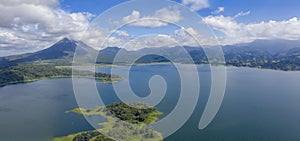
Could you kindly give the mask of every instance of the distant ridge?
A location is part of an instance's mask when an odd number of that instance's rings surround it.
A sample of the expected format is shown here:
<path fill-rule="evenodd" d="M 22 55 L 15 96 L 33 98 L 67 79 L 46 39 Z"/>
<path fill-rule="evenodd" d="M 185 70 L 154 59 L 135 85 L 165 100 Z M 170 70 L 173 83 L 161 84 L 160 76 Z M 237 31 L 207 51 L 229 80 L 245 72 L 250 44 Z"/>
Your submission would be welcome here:
<path fill-rule="evenodd" d="M 108 47 L 102 50 L 98 51 L 80 41 L 71 40 L 67 38 L 64 38 L 48 48 L 37 52 L 5 57 L 0 57 L 1 68 L 21 63 L 34 62 L 51 63 L 57 65 L 72 65 L 73 57 L 76 49 L 78 55 L 86 59 L 94 59 L 90 56 L 98 55 L 96 63 L 101 64 L 110 64 L 114 63 L 121 64 L 127 64 L 137 57 L 144 54 L 149 54 L 136 60 L 136 63 L 146 63 L 169 62 L 168 58 L 178 63 L 192 63 L 190 62 L 186 62 L 184 57 L 187 50 L 192 58 L 194 63 L 199 64 L 205 64 L 209 63 L 203 49 L 199 47 L 194 47 L 184 46 L 185 52 L 179 47 L 144 48 L 136 51 L 131 51 L 117 47 Z M 224 53 L 227 65 L 249 67 L 265 68 L 285 70 L 300 70 L 300 40 L 289 40 L 275 39 L 273 40 L 256 40 L 250 43 L 223 46 L 222 48 Z M 115 57 L 120 51 L 124 54 L 114 62 Z M 161 54 L 162 56 L 156 55 Z"/>

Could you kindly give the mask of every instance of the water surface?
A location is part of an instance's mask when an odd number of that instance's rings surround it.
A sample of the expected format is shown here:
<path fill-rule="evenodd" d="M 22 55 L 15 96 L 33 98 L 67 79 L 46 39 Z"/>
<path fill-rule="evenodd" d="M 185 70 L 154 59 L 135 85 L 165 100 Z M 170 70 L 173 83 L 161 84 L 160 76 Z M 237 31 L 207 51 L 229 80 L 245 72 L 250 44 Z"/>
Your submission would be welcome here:
<path fill-rule="evenodd" d="M 209 94 L 210 88 L 210 76 L 209 67 L 205 66 L 198 66 L 198 70 L 200 75 L 201 87 L 199 102 L 192 116 L 186 124 L 178 131 L 173 135 L 165 139 L 168 141 L 180 141 L 184 140 L 195 141 L 270 141 L 296 141 L 300 140 L 300 89 L 299 85 L 300 79 L 300 72 L 288 72 L 280 71 L 230 67 L 228 71 L 227 88 L 223 104 L 217 116 L 209 126 L 203 130 L 198 130 L 198 124 Z M 83 117 L 72 113 L 68 114 L 63 112 L 77 107 L 72 87 L 71 79 L 53 79 L 51 80 L 44 80 L 31 83 L 12 85 L 0 88 L 0 132 L 1 140 L 12 140 L 37 141 L 50 140 L 55 136 L 60 136 L 93 129 Z M 135 66 L 131 68 L 130 83 L 134 92 L 138 95 L 144 97 L 151 93 L 148 86 L 149 80 L 153 75 L 160 75 L 165 78 L 168 87 L 166 95 L 163 100 L 156 108 L 164 113 L 161 118 L 168 114 L 175 107 L 180 91 L 180 77 L 174 66 L 167 64 L 163 65 L 155 65 Z M 97 86 L 101 96 L 106 104 L 119 101 L 112 88 L 112 84 L 98 84 Z M 125 67 L 118 67 L 118 75 L 124 75 Z M 96 71 L 109 72 L 111 68 L 100 68 Z M 105 119 L 95 119 L 101 121 Z M 189 73 L 188 69 L 184 72 Z M 126 83 L 121 81 L 119 84 Z"/>

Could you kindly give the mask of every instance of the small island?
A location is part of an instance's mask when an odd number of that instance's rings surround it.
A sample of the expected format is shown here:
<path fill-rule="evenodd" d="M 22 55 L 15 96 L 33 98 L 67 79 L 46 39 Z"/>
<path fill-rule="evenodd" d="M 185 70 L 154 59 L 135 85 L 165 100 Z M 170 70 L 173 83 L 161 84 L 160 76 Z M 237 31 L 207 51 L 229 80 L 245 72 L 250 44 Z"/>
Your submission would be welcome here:
<path fill-rule="evenodd" d="M 78 108 L 65 112 L 68 113 L 74 113 L 87 116 L 91 116 L 98 115 L 103 117 L 107 119 L 107 122 L 99 123 L 103 128 L 97 130 L 82 132 L 74 134 L 69 135 L 64 137 L 57 137 L 52 141 L 110 141 L 119 140 L 142 141 L 159 141 L 163 140 L 162 134 L 146 126 L 159 120 L 157 116 L 163 114 L 152 107 L 142 103 L 129 104 L 123 103 L 114 103 L 106 106 L 100 106 L 92 109 L 88 109 Z"/>
<path fill-rule="evenodd" d="M 64 68 L 58 67 L 54 65 L 46 65 L 30 63 L 23 63 L 25 64 L 20 64 L 3 69 L 0 69 L 0 87 L 2 87 L 8 85 L 22 83 L 32 82 L 45 79 L 62 78 L 68 78 L 72 77 L 72 69 L 70 68 Z M 96 72 L 94 77 L 90 76 L 91 71 L 83 71 L 79 70 L 74 73 L 80 74 L 80 77 L 85 78 L 94 78 L 103 82 L 101 83 L 110 83 L 122 80 L 124 79 L 117 75 L 108 74 L 97 72 Z"/>

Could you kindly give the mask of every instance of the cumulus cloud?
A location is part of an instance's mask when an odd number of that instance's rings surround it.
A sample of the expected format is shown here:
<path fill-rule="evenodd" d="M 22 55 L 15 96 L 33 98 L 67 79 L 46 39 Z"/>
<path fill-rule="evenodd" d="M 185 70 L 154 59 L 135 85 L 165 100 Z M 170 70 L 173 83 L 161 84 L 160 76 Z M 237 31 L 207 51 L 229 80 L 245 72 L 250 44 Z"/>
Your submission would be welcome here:
<path fill-rule="evenodd" d="M 116 32 L 117 36 L 122 37 L 129 37 L 130 36 L 127 31 L 119 30 L 117 31 Z"/>
<path fill-rule="evenodd" d="M 131 14 L 132 15 L 129 15 L 123 18 L 123 20 L 125 23 L 136 20 L 140 18 L 140 12 L 135 10 L 133 10 Z"/>
<path fill-rule="evenodd" d="M 300 20 L 295 17 L 287 20 L 281 21 L 277 21 L 271 20 L 271 21 L 245 24 L 236 21 L 235 16 L 230 17 L 228 16 L 218 15 L 220 16 L 210 16 L 204 17 L 203 21 L 210 25 L 213 29 L 220 32 L 224 34 L 216 37 L 219 42 L 216 42 L 216 40 L 201 34 L 201 31 L 198 31 L 190 27 L 178 29 L 174 31 L 174 33 L 170 35 L 153 35 L 146 38 L 135 41 L 136 44 L 140 47 L 170 47 L 179 46 L 173 41 L 175 41 L 182 45 L 187 46 L 199 46 L 199 43 L 202 45 L 209 45 L 207 46 L 220 45 L 218 44 L 225 45 L 233 44 L 250 42 L 257 39 L 279 39 L 296 40 L 300 40 Z M 198 42 L 193 38 L 196 38 L 199 42 Z"/>
<path fill-rule="evenodd" d="M 210 7 L 210 5 L 208 1 L 209 0 L 182 0 L 182 4 L 188 6 L 192 11 L 196 11 L 206 8 Z"/>
<path fill-rule="evenodd" d="M 167 34 L 169 35 L 164 34 L 152 35 L 142 36 L 138 38 L 131 40 L 128 41 L 125 46 L 119 46 L 122 47 L 126 47 L 127 50 L 136 50 L 144 48 L 166 47 L 185 46 L 199 46 L 199 44 L 197 41 L 197 40 L 201 42 L 202 42 L 204 38 L 202 38 L 201 33 L 192 28 L 191 27 L 187 28 L 182 27 L 181 29 L 175 30 L 173 34 Z"/>
<path fill-rule="evenodd" d="M 223 44 L 232 44 L 244 42 L 248 42 L 252 41 L 256 39 L 276 39 L 274 38 L 284 39 L 299 40 L 300 38 L 300 23 L 299 19 L 295 17 L 287 20 L 281 21 L 273 21 L 273 20 L 265 22 L 264 21 L 257 23 L 250 23 L 248 24 L 240 23 L 235 20 L 236 16 L 232 17 L 226 17 L 222 15 L 218 16 L 209 16 L 204 18 L 204 21 L 209 24 L 212 28 L 225 34 L 225 37 L 219 37 L 219 38 Z"/>
<path fill-rule="evenodd" d="M 84 12 L 70 13 L 60 9 L 58 0 L 12 0 L 8 1 L 0 0 L 0 30 L 2 34 L 0 34 L 0 47 L 6 47 L 6 50 L 18 48 L 20 53 L 24 51 L 35 51 L 46 47 L 52 44 L 59 39 L 64 37 L 68 37 L 76 39 L 80 37 L 80 33 L 84 31 L 87 27 L 90 19 L 93 15 L 89 13 Z M 28 50 L 27 46 L 31 46 L 30 50 Z"/>
<path fill-rule="evenodd" d="M 281 21 L 277 21 L 271 20 L 271 21 L 245 24 L 236 21 L 236 16 L 226 16 L 221 15 L 217 16 L 210 16 L 204 17 L 203 21 L 210 25 L 213 29 L 223 33 L 224 35 L 216 36 L 219 42 L 215 42 L 215 39 L 211 39 L 211 37 L 207 37 L 201 34 L 201 31 L 198 31 L 190 27 L 178 29 L 174 31 L 174 33 L 170 35 L 153 35 L 133 41 L 132 46 L 134 48 L 128 48 L 134 50 L 143 48 L 152 47 L 171 47 L 178 46 L 177 42 L 178 43 L 184 46 L 200 46 L 198 44 L 211 46 L 220 44 L 223 45 L 234 44 L 241 43 L 250 42 L 257 39 L 277 39 L 300 40 L 300 20 L 296 17 L 286 20 Z M 199 43 L 194 39 L 195 37 L 199 42 Z M 244 14 L 236 14 L 239 15 L 246 15 Z M 243 13 L 249 13 L 247 12 L 240 12 Z"/>
<path fill-rule="evenodd" d="M 173 6 L 174 7 L 169 7 L 160 9 L 156 11 L 153 17 L 156 18 L 161 19 L 168 22 L 175 23 L 181 20 L 182 19 L 180 10 L 177 7 Z"/>
<path fill-rule="evenodd" d="M 2 29 L 0 29 L 1 33 L 0 31 L 0 56 L 4 56 L 16 54 L 32 52 L 47 47 L 51 43 L 53 42 L 51 38 L 46 38 L 42 36 L 38 36 L 34 34 L 27 33 L 18 31 L 14 31 Z"/>
<path fill-rule="evenodd" d="M 169 22 L 170 23 L 176 23 L 180 21 L 182 19 L 180 10 L 178 8 L 174 7 L 168 7 L 157 10 L 152 16 L 141 16 L 140 12 L 135 10 L 132 11 L 131 15 L 129 15 L 123 18 L 123 23 L 130 23 L 131 26 L 146 27 L 154 28 L 157 27 L 167 26 Z"/>
<path fill-rule="evenodd" d="M 124 46 L 120 46 L 126 48 L 128 50 L 137 50 L 145 48 L 165 47 L 170 47 L 177 43 L 173 41 L 176 41 L 169 35 L 165 35 L 160 34 L 156 35 L 152 35 L 142 36 L 138 38 L 128 41 Z"/>
<path fill-rule="evenodd" d="M 192 28 L 191 27 L 187 28 L 182 27 L 181 29 L 175 30 L 173 35 L 171 36 L 182 45 L 187 46 L 199 46 L 198 40 L 200 42 L 205 38 L 202 38 L 201 34 L 199 34 L 201 33 Z"/>
<path fill-rule="evenodd" d="M 147 28 L 155 28 L 169 25 L 169 23 L 176 23 L 183 19 L 180 11 L 177 7 L 171 6 L 156 10 L 152 15 L 142 15 L 138 10 L 133 10 L 130 15 L 125 16 L 118 21 L 110 21 L 113 25 L 119 26 L 125 24 L 127 26 Z M 96 49 L 102 49 L 109 46 L 114 46 L 121 47 L 128 42 L 132 41 L 133 37 L 125 30 L 121 30 L 115 31 L 107 40 L 106 36 L 110 35 L 110 31 L 106 28 L 99 29 L 101 28 L 96 27 L 95 29 L 90 30 L 80 37 L 86 43 Z M 163 40 L 164 36 L 161 35 L 157 36 L 153 36 L 144 38 L 150 41 L 146 41 L 139 40 L 138 43 L 140 47 L 155 46 L 162 46 L 167 45 L 168 42 Z M 105 42 L 104 44 L 103 46 L 103 42 Z"/>

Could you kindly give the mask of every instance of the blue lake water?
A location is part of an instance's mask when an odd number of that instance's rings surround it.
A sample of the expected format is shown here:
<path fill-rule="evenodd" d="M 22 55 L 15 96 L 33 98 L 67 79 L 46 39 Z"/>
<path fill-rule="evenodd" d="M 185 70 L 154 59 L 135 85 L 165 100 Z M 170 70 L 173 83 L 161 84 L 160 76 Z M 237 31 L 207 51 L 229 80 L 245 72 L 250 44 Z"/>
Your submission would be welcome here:
<path fill-rule="evenodd" d="M 197 66 L 201 81 L 199 102 L 193 114 L 186 124 L 174 134 L 164 140 L 171 141 L 180 141 L 184 140 L 195 141 L 294 141 L 300 141 L 300 72 L 290 72 L 245 68 L 228 67 L 226 94 L 221 109 L 211 124 L 206 128 L 202 130 L 198 130 L 198 125 L 210 91 L 210 74 L 209 67 L 205 66 Z M 69 134 L 94 129 L 82 116 L 70 113 L 66 115 L 65 111 L 78 107 L 74 95 L 71 79 L 53 79 L 51 80 L 44 80 L 31 83 L 12 85 L 0 88 L 0 132 L 1 140 L 14 141 L 45 141 L 50 140 L 55 136 L 61 136 Z M 165 78 L 168 87 L 166 95 L 161 102 L 155 107 L 164 113 L 161 118 L 170 113 L 176 104 L 180 93 L 180 78 L 174 66 L 167 64 L 163 65 L 155 65 L 135 66 L 131 67 L 130 82 L 133 91 L 139 96 L 144 97 L 148 95 L 150 91 L 148 84 L 150 78 L 154 75 L 160 75 Z M 108 104 L 119 100 L 112 88 L 112 84 L 98 84 L 97 87 L 104 102 Z M 124 75 L 125 67 L 118 67 L 118 75 Z M 96 71 L 109 72 L 111 68 L 100 68 Z M 104 119 L 95 119 L 95 122 L 104 121 Z M 189 73 L 188 69 L 184 72 Z M 125 83 L 121 81 L 120 84 Z"/>

